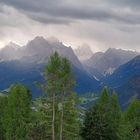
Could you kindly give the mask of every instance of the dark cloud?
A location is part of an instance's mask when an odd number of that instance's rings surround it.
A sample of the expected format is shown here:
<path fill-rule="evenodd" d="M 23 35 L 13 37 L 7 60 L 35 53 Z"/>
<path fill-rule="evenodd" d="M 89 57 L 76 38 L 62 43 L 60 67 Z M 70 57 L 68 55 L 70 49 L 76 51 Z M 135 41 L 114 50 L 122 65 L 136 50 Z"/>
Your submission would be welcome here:
<path fill-rule="evenodd" d="M 125 49 L 129 48 L 138 50 L 140 42 L 139 38 L 140 34 L 140 0 L 0 0 L 0 36 L 4 41 L 11 40 L 15 40 L 22 43 L 26 40 L 30 39 L 37 35 L 42 35 L 47 36 L 51 35 L 59 37 L 62 41 L 71 42 L 76 42 L 81 44 L 82 41 L 92 44 L 96 48 L 100 48 L 106 49 L 109 45 L 114 46 L 124 47 Z"/>
<path fill-rule="evenodd" d="M 133 9 L 140 8 L 140 1 L 138 0 L 106 0 L 111 4 L 117 5 L 115 4 L 117 4 L 122 7 L 128 7 Z"/>
<path fill-rule="evenodd" d="M 26 14 L 26 15 L 35 20 L 48 24 L 52 23 L 57 24 L 67 24 L 73 21 L 78 20 L 91 20 L 104 21 L 108 21 L 123 22 L 127 24 L 140 24 L 140 12 L 136 12 L 136 13 L 129 11 L 129 12 L 122 9 L 127 7 L 127 8 L 136 6 L 140 5 L 140 1 L 138 0 L 127 0 L 109 0 L 105 1 L 103 0 L 99 0 L 100 2 L 100 6 L 97 1 L 98 0 L 92 0 L 94 1 L 88 0 L 86 1 L 82 0 L 78 0 L 80 4 L 74 5 L 75 1 L 76 0 L 71 0 L 71 3 L 67 3 L 66 0 L 7 0 L 2 2 L 2 3 L 7 5 L 12 6 L 17 9 L 20 10 Z M 84 6 L 85 3 L 85 8 Z"/>
<path fill-rule="evenodd" d="M 67 25 L 75 21 L 68 19 L 64 18 L 60 18 L 56 17 L 56 18 L 49 16 L 43 13 L 36 13 L 30 12 L 32 13 L 28 13 L 28 16 L 32 19 L 39 22 L 46 24 L 62 24 Z"/>

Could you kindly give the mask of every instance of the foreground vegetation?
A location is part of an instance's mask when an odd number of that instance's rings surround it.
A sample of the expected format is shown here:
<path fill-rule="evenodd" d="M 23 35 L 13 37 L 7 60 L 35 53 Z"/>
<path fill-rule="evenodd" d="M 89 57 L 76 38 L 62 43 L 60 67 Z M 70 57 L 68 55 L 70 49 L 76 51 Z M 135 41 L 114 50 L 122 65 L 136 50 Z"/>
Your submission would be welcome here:
<path fill-rule="evenodd" d="M 115 92 L 111 95 L 113 96 L 109 96 L 108 90 L 105 88 L 102 92 L 102 94 L 100 98 L 96 104 L 95 104 L 87 111 L 84 119 L 83 126 L 81 130 L 81 134 L 84 140 L 140 140 L 140 101 L 136 100 L 133 100 L 131 104 L 128 107 L 125 112 L 122 112 L 118 101 L 117 95 Z"/>
<path fill-rule="evenodd" d="M 44 73 L 45 84 L 38 84 L 38 87 L 42 89 L 45 94 L 35 101 L 32 101 L 31 92 L 27 88 L 20 84 L 11 87 L 8 96 L 0 96 L 0 140 L 140 140 L 140 100 L 133 100 L 126 110 L 127 111 L 122 112 L 118 101 L 117 94 L 114 92 L 110 95 L 107 89 L 108 88 L 104 88 L 100 97 L 97 101 L 93 103 L 94 99 L 89 100 L 94 104 L 81 116 L 81 112 L 84 113 L 80 106 L 80 101 L 74 92 L 73 89 L 75 82 L 70 63 L 66 58 L 61 57 L 56 53 L 51 56 L 47 66 Z"/>

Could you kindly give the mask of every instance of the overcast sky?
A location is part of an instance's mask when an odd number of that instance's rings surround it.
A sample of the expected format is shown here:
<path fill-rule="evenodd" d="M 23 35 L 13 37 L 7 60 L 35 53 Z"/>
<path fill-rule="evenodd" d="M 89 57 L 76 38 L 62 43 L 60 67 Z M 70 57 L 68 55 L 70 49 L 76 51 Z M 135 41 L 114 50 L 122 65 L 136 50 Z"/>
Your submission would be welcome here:
<path fill-rule="evenodd" d="M 90 45 L 93 51 L 104 50 L 110 47 L 127 49 L 136 50 L 140 51 L 140 0 L 0 0 L 0 46 L 2 46 L 10 41 L 16 42 L 22 45 L 36 36 L 42 36 L 47 37 L 54 36 L 66 44 L 71 46 L 76 47 L 84 43 L 86 43 Z"/>

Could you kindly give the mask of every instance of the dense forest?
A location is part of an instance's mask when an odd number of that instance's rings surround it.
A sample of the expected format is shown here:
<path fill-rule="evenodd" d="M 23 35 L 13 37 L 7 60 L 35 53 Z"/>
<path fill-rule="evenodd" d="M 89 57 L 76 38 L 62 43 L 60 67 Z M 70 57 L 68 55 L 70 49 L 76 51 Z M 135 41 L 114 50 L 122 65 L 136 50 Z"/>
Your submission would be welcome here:
<path fill-rule="evenodd" d="M 33 101 L 32 98 L 32 94 L 30 90 L 21 84 L 12 85 L 7 96 L 0 96 L 0 140 L 140 140 L 140 100 L 133 100 L 129 105 L 125 111 L 122 111 L 118 100 L 117 93 L 110 93 L 106 87 L 101 91 L 101 95 L 96 102 L 95 102 L 85 111 L 82 110 L 81 106 L 81 100 L 74 91 L 74 87 L 76 84 L 75 78 L 72 71 L 72 67 L 69 61 L 65 58 L 61 57 L 58 53 L 54 53 L 50 58 L 48 63 L 44 71 L 44 83 L 36 83 L 37 87 L 41 89 L 43 93 L 40 97 Z M 91 98 L 95 98 L 94 96 Z"/>

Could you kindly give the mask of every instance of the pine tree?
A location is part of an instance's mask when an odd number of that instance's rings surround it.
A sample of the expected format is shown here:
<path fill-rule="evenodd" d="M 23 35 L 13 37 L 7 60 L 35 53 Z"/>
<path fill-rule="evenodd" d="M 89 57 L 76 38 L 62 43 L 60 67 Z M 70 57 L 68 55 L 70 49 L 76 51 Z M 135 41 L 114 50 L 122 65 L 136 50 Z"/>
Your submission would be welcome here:
<path fill-rule="evenodd" d="M 99 102 L 100 106 L 104 108 L 104 109 L 108 109 L 106 107 L 108 106 L 110 98 L 108 89 L 107 88 L 106 86 L 102 91 L 102 93 L 99 99 Z M 106 106 L 103 106 L 104 105 Z"/>
<path fill-rule="evenodd" d="M 103 139 L 104 132 L 103 125 L 104 121 L 103 123 L 101 116 L 100 117 L 99 107 L 97 104 L 95 105 L 88 110 L 85 115 L 83 126 L 81 131 L 81 135 L 83 139 L 84 140 L 99 140 Z"/>
<path fill-rule="evenodd" d="M 7 96 L 0 96 L 0 140 L 4 140 L 5 138 L 4 139 L 5 133 L 4 122 L 5 116 L 5 112 L 7 105 L 7 98 L 8 100 Z"/>
<path fill-rule="evenodd" d="M 93 107 L 86 113 L 82 130 L 81 134 L 84 139 L 85 140 L 110 140 L 114 139 L 115 140 L 119 140 L 120 138 L 120 132 L 119 130 L 121 118 L 121 110 L 118 101 L 117 96 L 114 94 L 111 96 L 110 97 L 107 89 L 106 87 L 102 92 L 102 94 L 97 104 L 93 105 Z"/>
<path fill-rule="evenodd" d="M 46 104 L 47 100 L 47 98 L 45 97 L 41 97 L 39 98 L 35 101 L 33 103 L 33 107 L 34 109 L 32 113 L 30 125 L 29 136 L 30 139 L 35 140 L 46 140 L 46 139 L 50 140 L 51 138 L 50 132 L 51 128 L 51 123 L 48 123 L 48 120 L 51 120 L 47 118 L 50 116 L 48 109 L 49 111 L 48 106 L 48 104 Z"/>
<path fill-rule="evenodd" d="M 24 140 L 28 138 L 28 128 L 30 120 L 31 106 L 31 95 L 28 89 L 27 89 L 23 86 L 19 84 L 14 86 L 10 88 L 10 94 L 8 98 L 8 104 L 6 109 L 5 120 L 4 119 L 5 127 L 5 131 L 6 129 L 5 136 L 6 140 Z"/>
<path fill-rule="evenodd" d="M 47 84 L 46 87 L 48 95 L 48 99 L 49 98 L 51 99 L 51 103 L 49 104 L 51 108 L 49 109 L 52 109 L 52 118 L 51 122 L 52 130 L 52 140 L 55 140 L 56 138 L 55 139 L 56 135 L 55 125 L 56 117 L 56 102 L 59 91 L 59 77 L 61 65 L 61 59 L 57 52 L 55 52 L 54 55 L 51 56 L 46 68 L 45 75 L 45 79 Z"/>
<path fill-rule="evenodd" d="M 79 101 L 77 95 L 75 93 L 71 93 L 66 99 L 68 100 L 65 101 L 64 108 L 64 113 L 63 128 L 63 135 L 62 140 L 66 140 L 65 139 L 69 140 L 73 139 L 74 140 L 78 140 L 79 138 L 80 126 L 79 115 L 79 111 L 78 107 Z"/>
<path fill-rule="evenodd" d="M 77 137 L 78 134 L 75 130 L 76 129 L 75 127 L 79 125 L 78 117 L 77 100 L 76 96 L 74 96 L 73 92 L 73 88 L 75 84 L 74 76 L 73 75 L 70 62 L 65 58 L 60 57 L 56 52 L 50 57 L 50 59 L 45 71 L 45 77 L 44 77 L 46 81 L 44 85 L 41 85 L 42 89 L 47 93 L 47 98 L 46 105 L 47 105 L 45 114 L 48 125 L 48 127 L 50 123 L 52 127 L 50 132 L 48 128 L 48 135 L 51 135 L 52 140 L 53 139 L 57 139 L 64 140 L 62 139 Z M 72 128 L 68 130 L 68 126 Z M 69 132 L 69 137 L 67 138 L 66 135 L 68 135 Z M 72 118 L 71 123 L 69 120 Z M 43 107 L 46 104 L 42 104 Z M 76 132 L 73 133 L 73 130 Z"/>
<path fill-rule="evenodd" d="M 70 106 L 66 108 L 66 103 L 67 105 L 69 101 L 74 102 L 74 99 L 73 101 L 69 100 L 72 98 L 70 98 L 72 95 L 73 89 L 74 83 L 75 85 L 75 80 L 74 80 L 71 67 L 70 63 L 66 58 L 62 58 L 61 63 L 61 67 L 60 80 L 59 78 L 60 82 L 60 98 L 61 96 L 60 102 L 61 106 L 60 113 L 61 114 L 60 117 L 60 140 L 63 140 L 64 138 L 64 133 L 65 135 L 64 128 L 65 130 L 64 124 L 65 126 L 65 120 L 66 116 L 69 116 L 67 115 L 69 114 L 65 115 L 65 111 L 69 112 L 68 111 L 70 110 Z M 71 105 L 73 106 L 72 103 Z M 67 125 L 69 125 L 68 123 Z M 76 106 L 75 107 L 76 109 Z"/>
<path fill-rule="evenodd" d="M 124 128 L 125 132 L 126 132 L 125 135 L 124 139 L 130 139 L 139 140 L 140 138 L 140 101 L 138 100 L 133 100 L 132 102 L 128 107 L 124 114 L 124 120 L 125 124 L 123 128 Z"/>
<path fill-rule="evenodd" d="M 109 128 L 110 137 L 114 140 L 118 140 L 120 139 L 120 135 L 121 121 L 122 114 L 120 105 L 119 105 L 117 93 L 116 94 L 115 90 L 110 98 L 110 104 L 109 102 L 110 106 L 109 104 L 110 108 L 109 106 L 108 116 Z"/>

